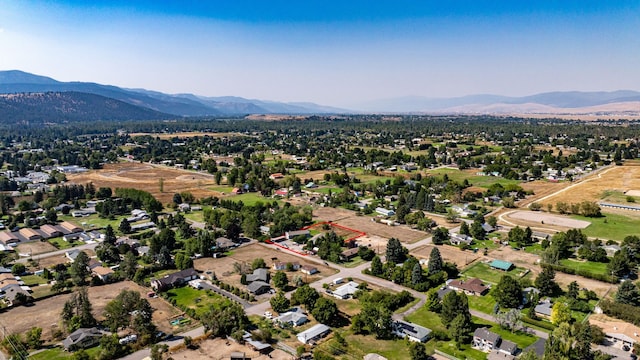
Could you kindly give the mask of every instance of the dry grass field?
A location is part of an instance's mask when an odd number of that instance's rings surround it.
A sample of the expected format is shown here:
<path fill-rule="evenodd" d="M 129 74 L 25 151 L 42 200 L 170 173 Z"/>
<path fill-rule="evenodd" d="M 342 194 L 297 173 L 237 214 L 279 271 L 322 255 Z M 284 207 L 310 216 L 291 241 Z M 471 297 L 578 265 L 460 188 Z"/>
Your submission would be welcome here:
<path fill-rule="evenodd" d="M 185 191 L 191 192 L 197 198 L 212 196 L 220 196 L 220 193 L 209 189 L 216 186 L 213 176 L 164 166 L 145 163 L 125 162 L 127 163 L 106 164 L 103 169 L 77 174 L 67 174 L 68 181 L 78 184 L 85 184 L 91 182 L 97 187 L 124 188 L 134 188 L 149 192 L 164 204 L 171 202 L 174 194 Z M 163 192 L 160 191 L 160 179 L 163 179 Z"/>
<path fill-rule="evenodd" d="M 230 256 L 219 258 L 203 258 L 195 260 L 194 265 L 195 269 L 201 271 L 213 271 L 216 275 L 218 279 L 226 283 L 231 284 L 240 288 L 244 288 L 240 281 L 241 275 L 235 272 L 233 264 L 238 263 L 245 264 L 250 268 L 254 259 L 260 258 L 264 259 L 267 266 L 271 267 L 274 262 L 297 262 L 303 265 L 311 265 L 316 267 L 320 272 L 314 275 L 306 276 L 300 272 L 288 272 L 287 274 L 290 278 L 295 275 L 300 275 L 307 282 L 312 282 L 331 275 L 335 274 L 335 270 L 319 264 L 312 260 L 306 260 L 305 258 L 297 256 L 286 250 L 277 250 L 262 244 L 254 244 L 241 247 L 233 251 Z M 276 272 L 272 269 L 272 273 Z"/>
<path fill-rule="evenodd" d="M 428 237 L 426 233 L 408 228 L 404 226 L 390 226 L 383 224 L 373 222 L 371 217 L 367 216 L 357 216 L 354 211 L 337 208 L 319 208 L 314 210 L 314 220 L 323 221 L 330 221 L 349 228 L 364 232 L 370 236 L 375 236 L 388 239 L 394 237 L 405 243 L 412 243 Z"/>
<path fill-rule="evenodd" d="M 20 306 L 0 313 L 0 323 L 5 326 L 7 333 L 23 333 L 35 326 L 40 326 L 43 330 L 42 336 L 44 340 L 51 340 L 52 331 L 60 327 L 60 316 L 64 303 L 70 298 L 72 294 L 63 294 L 36 302 L 30 307 Z M 99 321 L 106 304 L 114 298 L 121 290 L 125 289 L 138 291 L 144 298 L 149 290 L 130 281 L 126 281 L 97 287 L 89 287 L 88 292 L 93 308 L 94 315 Z M 161 298 L 147 298 L 155 311 L 153 315 L 154 322 L 159 329 L 168 333 L 174 331 L 167 320 L 179 314 L 179 310 L 173 307 Z"/>
<path fill-rule="evenodd" d="M 429 259 L 430 254 L 434 246 L 438 248 L 443 259 L 449 262 L 455 263 L 460 270 L 464 268 L 481 257 L 478 253 L 474 253 L 471 251 L 463 251 L 454 246 L 446 245 L 435 246 L 433 245 L 426 245 L 410 251 L 410 254 L 422 259 Z"/>
<path fill-rule="evenodd" d="M 603 171 L 575 184 L 569 186 L 553 195 L 545 197 L 538 201 L 546 209 L 546 204 L 550 203 L 555 206 L 557 202 L 575 203 L 587 200 L 590 201 L 596 201 L 600 200 L 606 191 L 616 191 L 624 193 L 630 190 L 640 190 L 640 166 L 614 166 Z"/>
<path fill-rule="evenodd" d="M 170 352 L 170 356 L 174 359 L 205 360 L 216 360 L 229 359 L 232 352 L 244 352 L 247 359 L 264 360 L 268 359 L 283 360 L 289 360 L 293 357 L 281 350 L 277 349 L 268 354 L 262 354 L 249 348 L 247 345 L 243 345 L 223 339 L 218 338 L 216 339 L 208 339 L 199 343 L 198 349 L 190 350 L 183 347 L 179 350 Z"/>

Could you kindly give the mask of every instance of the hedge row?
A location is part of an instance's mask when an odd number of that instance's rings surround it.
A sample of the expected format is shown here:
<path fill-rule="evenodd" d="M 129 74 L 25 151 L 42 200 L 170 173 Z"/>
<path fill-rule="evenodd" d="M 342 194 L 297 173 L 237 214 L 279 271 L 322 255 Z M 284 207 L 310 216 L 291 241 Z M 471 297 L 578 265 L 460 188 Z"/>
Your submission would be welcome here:
<path fill-rule="evenodd" d="M 557 264 L 544 264 L 552 268 L 556 271 L 562 272 L 567 274 L 583 276 L 583 277 L 601 281 L 610 283 L 615 284 L 619 281 L 618 277 L 613 276 L 608 274 L 594 273 L 586 269 L 576 269 L 561 265 Z"/>
<path fill-rule="evenodd" d="M 551 331 L 555 329 L 557 327 L 553 324 L 545 321 L 540 320 L 536 320 L 526 316 L 522 316 L 521 320 L 525 323 L 539 327 Z"/>

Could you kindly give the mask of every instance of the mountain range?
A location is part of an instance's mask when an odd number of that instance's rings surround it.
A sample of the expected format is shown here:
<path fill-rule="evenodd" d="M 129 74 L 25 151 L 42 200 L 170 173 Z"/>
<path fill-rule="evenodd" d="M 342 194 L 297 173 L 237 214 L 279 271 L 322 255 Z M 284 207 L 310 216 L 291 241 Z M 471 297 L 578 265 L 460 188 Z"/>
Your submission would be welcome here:
<path fill-rule="evenodd" d="M 529 96 L 514 97 L 486 94 L 447 98 L 433 98 L 413 96 L 385 99 L 356 104 L 349 110 L 307 102 L 287 103 L 228 96 L 218 97 L 207 97 L 190 94 L 169 94 L 143 89 L 130 89 L 88 82 L 61 82 L 54 79 L 17 70 L 0 71 L 0 119 L 12 119 L 16 121 L 48 121 L 53 122 L 91 120 L 121 120 L 164 119 L 191 116 L 241 116 L 249 114 L 294 114 L 405 113 L 462 114 L 539 114 L 548 115 L 561 114 L 631 116 L 640 116 L 640 92 L 628 90 L 605 92 L 583 92 L 575 91 L 542 93 Z"/>

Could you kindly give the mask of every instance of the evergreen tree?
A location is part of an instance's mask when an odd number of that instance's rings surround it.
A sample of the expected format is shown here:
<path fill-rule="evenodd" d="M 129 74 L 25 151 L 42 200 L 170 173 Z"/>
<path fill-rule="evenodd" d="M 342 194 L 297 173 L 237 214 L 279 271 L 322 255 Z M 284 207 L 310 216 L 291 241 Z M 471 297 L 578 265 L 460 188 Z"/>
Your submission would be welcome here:
<path fill-rule="evenodd" d="M 424 344 L 420 342 L 412 342 L 409 348 L 410 356 L 411 360 L 428 360 L 432 358 L 426 354 L 426 348 Z"/>
<path fill-rule="evenodd" d="M 282 313 L 286 311 L 290 308 L 290 302 L 282 291 L 278 291 L 270 300 L 270 304 L 273 310 L 277 312 L 278 313 Z"/>
<path fill-rule="evenodd" d="M 408 251 L 405 247 L 403 247 L 398 239 L 392 237 L 387 243 L 386 256 L 386 260 L 392 262 L 396 264 L 400 264 L 404 262 L 406 258 Z"/>
<path fill-rule="evenodd" d="M 579 295 L 579 286 L 577 282 L 575 280 L 568 285 L 567 296 L 572 299 L 575 300 L 577 300 Z"/>
<path fill-rule="evenodd" d="M 414 286 L 422 282 L 423 280 L 422 268 L 418 262 L 416 262 L 412 270 L 411 282 Z"/>
<path fill-rule="evenodd" d="M 472 324 L 469 317 L 468 317 L 463 314 L 458 314 L 451 322 L 449 326 L 449 330 L 451 338 L 455 341 L 458 346 L 459 346 L 470 341 L 470 334 L 473 329 Z"/>
<path fill-rule="evenodd" d="M 557 291 L 558 285 L 554 282 L 555 275 L 555 271 L 549 266 L 543 266 L 543 270 L 537 277 L 534 282 L 535 285 L 543 296 L 548 296 L 553 295 Z"/>
<path fill-rule="evenodd" d="M 103 243 L 107 243 L 113 245 L 115 245 L 117 238 L 111 225 L 109 223 L 105 229 L 105 238 L 103 242 Z"/>
<path fill-rule="evenodd" d="M 129 222 L 126 218 L 123 218 L 119 226 L 119 231 L 123 234 L 129 234 L 131 231 L 131 226 Z"/>
<path fill-rule="evenodd" d="M 615 301 L 619 303 L 631 305 L 636 306 L 640 306 L 640 292 L 637 287 L 633 282 L 629 281 L 624 281 L 619 287 L 615 297 Z"/>
<path fill-rule="evenodd" d="M 460 231 L 459 229 L 460 234 L 470 236 L 470 230 L 468 224 L 464 221 L 463 220 L 460 226 Z"/>
<path fill-rule="evenodd" d="M 428 275 L 433 275 L 441 271 L 443 266 L 443 261 L 439 250 L 436 246 L 431 250 L 428 263 Z"/>
<path fill-rule="evenodd" d="M 500 281 L 497 285 L 492 295 L 499 305 L 504 308 L 516 308 L 521 305 L 522 301 L 522 287 L 520 283 L 512 277 L 507 275 L 503 275 Z"/>
<path fill-rule="evenodd" d="M 90 275 L 90 271 L 88 267 L 89 263 L 89 257 L 84 251 L 80 251 L 71 266 L 70 271 L 72 278 L 73 283 L 78 286 L 83 286 L 86 282 L 86 278 Z"/>
<path fill-rule="evenodd" d="M 459 294 L 453 291 L 445 295 L 442 301 L 442 309 L 440 315 L 442 322 L 445 326 L 449 326 L 449 325 L 457 315 L 462 315 L 470 320 L 471 316 L 469 311 L 468 302 L 467 296 L 463 293 Z"/>
<path fill-rule="evenodd" d="M 379 256 L 376 255 L 372 260 L 371 265 L 371 274 L 375 276 L 380 276 L 383 272 L 383 266 Z"/>

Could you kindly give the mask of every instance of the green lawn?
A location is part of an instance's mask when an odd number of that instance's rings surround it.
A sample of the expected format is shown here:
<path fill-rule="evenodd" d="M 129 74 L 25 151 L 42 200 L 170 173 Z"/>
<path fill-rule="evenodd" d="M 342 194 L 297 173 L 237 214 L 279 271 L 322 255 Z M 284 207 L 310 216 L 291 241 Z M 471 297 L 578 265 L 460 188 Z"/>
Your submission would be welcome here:
<path fill-rule="evenodd" d="M 72 246 L 80 245 L 81 243 L 77 241 L 68 242 L 64 240 L 60 237 L 56 238 L 54 238 L 47 240 L 47 241 L 58 249 L 66 249 L 74 247 Z"/>
<path fill-rule="evenodd" d="M 225 199 L 229 200 L 234 201 L 236 202 L 241 201 L 246 205 L 252 206 L 259 202 L 265 203 L 268 202 L 272 202 L 273 200 L 269 198 L 264 197 L 258 193 L 244 193 L 246 194 L 242 194 L 227 198 Z"/>
<path fill-rule="evenodd" d="M 499 335 L 504 339 L 511 341 L 515 343 L 522 349 L 523 349 L 532 344 L 537 340 L 536 336 L 518 331 L 514 333 L 509 330 L 503 329 L 498 325 L 479 318 L 473 317 L 473 322 L 478 327 L 489 327 L 491 331 Z"/>
<path fill-rule="evenodd" d="M 23 275 L 25 276 L 21 276 L 22 282 L 23 280 L 26 286 L 31 286 L 43 284 L 47 284 L 48 281 L 44 278 L 40 276 L 36 275 Z"/>
<path fill-rule="evenodd" d="M 540 255 L 543 251 L 541 244 L 539 242 L 525 247 L 524 250 L 526 252 L 535 254 Z"/>
<path fill-rule="evenodd" d="M 372 335 L 354 335 L 349 330 L 341 332 L 346 341 L 347 345 L 343 348 L 332 338 L 328 339 L 317 346 L 317 350 L 336 359 L 352 360 L 353 359 L 362 359 L 367 353 L 376 353 L 385 357 L 388 359 L 409 360 L 410 356 L 408 349 L 408 343 L 405 339 L 383 340 L 378 340 Z M 342 354 L 337 350 L 343 350 Z"/>
<path fill-rule="evenodd" d="M 339 264 L 347 268 L 350 268 L 358 266 L 366 262 L 366 261 L 361 258 L 360 256 L 353 257 L 350 261 Z"/>
<path fill-rule="evenodd" d="M 228 299 L 209 291 L 195 289 L 189 286 L 184 286 L 184 287 L 172 289 L 166 292 L 168 296 L 175 299 L 177 305 L 180 305 L 195 309 L 197 314 L 201 314 L 208 310 L 209 305 L 222 306 L 231 302 Z"/>
<path fill-rule="evenodd" d="M 433 312 L 429 311 L 425 305 L 419 309 L 406 317 L 406 320 L 428 328 L 432 330 L 439 330 L 446 331 L 446 329 L 442 323 L 440 318 L 438 314 Z"/>
<path fill-rule="evenodd" d="M 479 241 L 478 240 L 474 240 L 471 246 L 472 249 L 478 248 L 478 252 L 481 253 L 484 251 L 484 248 L 488 248 L 490 250 L 498 248 L 501 245 L 494 243 L 494 242 L 488 235 L 488 239 Z"/>
<path fill-rule="evenodd" d="M 602 274 L 607 274 L 607 264 L 603 263 L 587 261 L 581 261 L 570 259 L 560 259 L 560 264 L 567 267 L 578 270 L 581 269 L 585 269 L 593 273 Z"/>
<path fill-rule="evenodd" d="M 222 185 L 218 186 L 210 187 L 207 189 L 214 191 L 222 193 L 231 193 L 233 189 L 233 187 L 229 186 L 221 186 Z"/>
<path fill-rule="evenodd" d="M 204 222 L 204 210 L 207 209 L 211 209 L 211 206 L 204 206 L 202 211 L 192 211 L 185 213 L 183 213 L 183 216 L 187 219 L 198 222 Z"/>
<path fill-rule="evenodd" d="M 503 275 L 508 275 L 513 277 L 519 279 L 522 272 L 526 271 L 526 268 L 517 267 L 507 272 L 490 268 L 489 264 L 483 263 L 476 263 L 469 268 L 463 271 L 462 274 L 464 277 L 471 278 L 478 278 L 484 281 L 495 284 L 499 282 Z M 530 276 L 529 274 L 524 277 Z"/>
<path fill-rule="evenodd" d="M 504 186 L 512 184 L 519 184 L 522 182 L 519 180 L 512 180 L 499 177 L 475 175 L 469 172 L 465 172 L 460 170 L 447 168 L 443 168 L 439 169 L 429 170 L 426 172 L 433 175 L 442 175 L 446 174 L 450 179 L 459 182 L 463 182 L 466 178 L 469 183 L 475 186 L 486 188 L 489 188 L 492 184 L 498 183 Z"/>
<path fill-rule="evenodd" d="M 491 294 L 487 294 L 483 296 L 469 296 L 469 307 L 472 309 L 488 314 L 494 314 L 494 308 L 496 304 L 495 300 Z"/>
<path fill-rule="evenodd" d="M 575 215 L 571 216 L 572 218 L 591 222 L 591 225 L 581 231 L 588 236 L 603 239 L 621 241 L 627 236 L 637 234 L 638 225 L 640 221 L 636 218 L 626 216 L 617 214 L 603 213 L 605 216 L 598 218 L 591 218 Z"/>
<path fill-rule="evenodd" d="M 29 356 L 29 359 L 36 360 L 56 360 L 69 359 L 73 357 L 73 352 L 66 352 L 63 348 L 59 347 L 54 347 Z M 84 350 L 93 359 L 95 359 L 100 351 L 101 347 L 98 346 Z"/>
<path fill-rule="evenodd" d="M 321 187 L 313 189 L 310 189 L 310 192 L 311 191 L 323 194 L 327 194 L 327 196 L 330 192 L 333 194 L 343 193 L 344 189 L 339 187 L 332 186 L 330 187 Z"/>
<path fill-rule="evenodd" d="M 125 215 L 117 216 L 112 220 L 105 218 L 101 218 L 98 214 L 94 214 L 87 217 L 77 218 L 70 215 L 63 215 L 58 217 L 59 220 L 68 221 L 77 225 L 85 229 L 89 229 L 104 228 L 108 225 L 112 225 L 113 229 L 117 231 L 119 225 L 123 218 L 128 217 Z"/>

